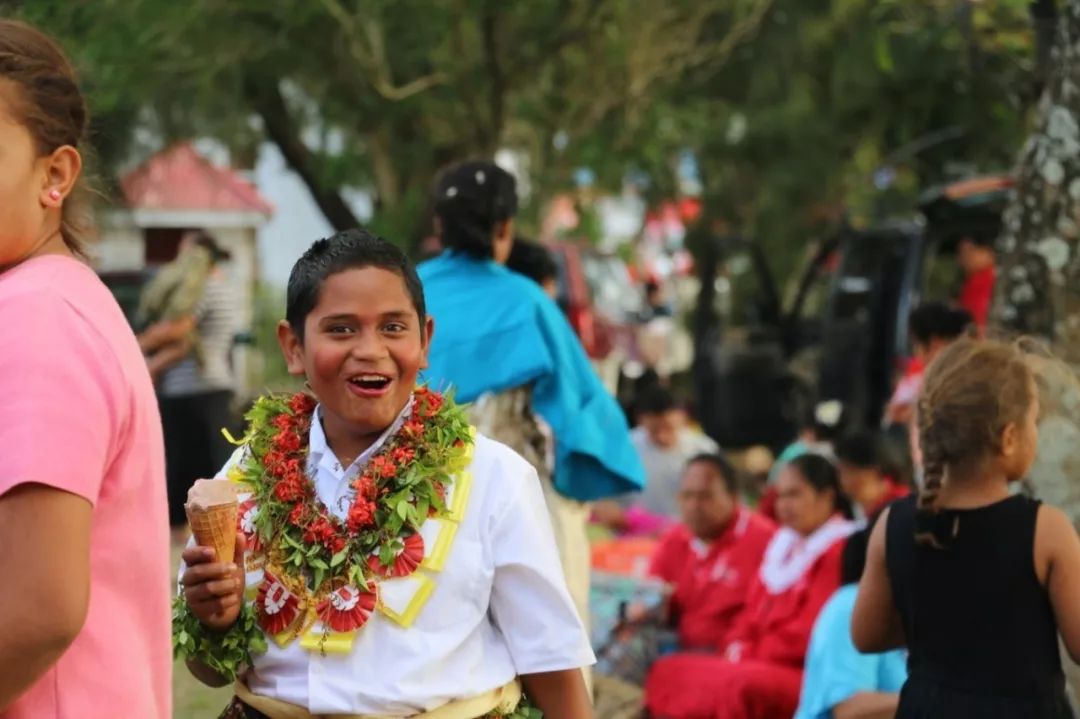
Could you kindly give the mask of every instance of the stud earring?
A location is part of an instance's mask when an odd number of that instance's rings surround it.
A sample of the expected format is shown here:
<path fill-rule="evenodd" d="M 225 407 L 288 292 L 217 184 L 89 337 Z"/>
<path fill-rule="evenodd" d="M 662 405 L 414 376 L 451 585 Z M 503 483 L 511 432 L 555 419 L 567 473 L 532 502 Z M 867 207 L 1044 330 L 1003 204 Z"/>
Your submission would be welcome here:
<path fill-rule="evenodd" d="M 55 189 L 50 190 L 48 194 L 49 198 L 54 201 L 58 201 L 62 198 L 62 194 L 59 189 Z"/>

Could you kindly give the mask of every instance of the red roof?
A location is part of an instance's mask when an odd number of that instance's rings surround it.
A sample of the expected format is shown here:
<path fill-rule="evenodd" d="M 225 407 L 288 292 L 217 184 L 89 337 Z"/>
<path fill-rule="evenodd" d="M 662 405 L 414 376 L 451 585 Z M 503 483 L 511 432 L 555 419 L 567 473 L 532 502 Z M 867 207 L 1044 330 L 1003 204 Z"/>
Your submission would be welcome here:
<path fill-rule="evenodd" d="M 121 188 L 127 204 L 132 209 L 179 211 L 255 212 L 270 215 L 273 209 L 252 184 L 232 170 L 215 166 L 194 150 L 190 144 L 182 143 L 171 147 L 153 156 L 121 179 Z"/>

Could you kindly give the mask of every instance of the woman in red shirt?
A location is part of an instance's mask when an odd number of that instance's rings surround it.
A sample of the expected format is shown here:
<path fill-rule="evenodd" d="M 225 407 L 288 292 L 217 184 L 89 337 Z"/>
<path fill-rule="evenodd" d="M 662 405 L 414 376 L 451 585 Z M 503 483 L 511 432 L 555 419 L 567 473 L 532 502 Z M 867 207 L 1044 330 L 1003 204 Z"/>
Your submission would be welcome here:
<path fill-rule="evenodd" d="M 782 525 L 770 543 L 749 594 L 745 608 L 726 637 L 713 648 L 715 654 L 683 653 L 666 656 L 655 664 L 646 682 L 646 705 L 651 715 L 668 719 L 789 719 L 797 709 L 804 659 L 813 623 L 822 605 L 840 584 L 840 559 L 846 538 L 853 530 L 848 503 L 840 491 L 836 470 L 825 457 L 807 453 L 787 463 L 777 480 L 777 513 Z"/>

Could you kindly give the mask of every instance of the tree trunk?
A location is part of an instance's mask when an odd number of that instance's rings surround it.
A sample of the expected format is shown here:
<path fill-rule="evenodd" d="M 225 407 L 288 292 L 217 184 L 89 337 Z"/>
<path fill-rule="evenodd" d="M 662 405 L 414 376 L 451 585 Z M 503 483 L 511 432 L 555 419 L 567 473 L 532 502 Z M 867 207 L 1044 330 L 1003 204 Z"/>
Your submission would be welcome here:
<path fill-rule="evenodd" d="M 1022 149 L 1015 175 L 1017 187 L 1003 218 L 997 293 L 994 314 L 998 323 L 1013 332 L 1034 335 L 1050 341 L 1055 354 L 1069 367 L 1051 365 L 1041 384 L 1045 415 L 1040 423 L 1040 447 L 1029 481 L 1031 490 L 1040 498 L 1066 511 L 1076 526 L 1080 527 L 1080 389 L 1075 372 L 1080 366 L 1080 233 L 1077 226 L 1080 216 L 1080 0 L 1067 0 L 1061 11 L 1049 71 L 1037 111 L 1033 132 Z M 1074 665 L 1066 664 L 1075 697 L 1080 686 Z"/>
<path fill-rule="evenodd" d="M 1061 10 L 1057 40 L 1052 52 L 1052 68 L 1038 107 L 1033 131 L 1022 150 L 1016 172 L 1016 191 L 1003 217 L 1003 233 L 999 245 L 1001 256 L 995 314 L 998 323 L 1014 332 L 1035 335 L 1051 341 L 1055 354 L 1074 367 L 1080 367 L 1080 232 L 1077 225 L 1080 214 L 1080 0 L 1069 0 Z M 1062 372 L 1049 396 L 1054 398 L 1043 423 L 1043 441 L 1031 482 L 1043 498 L 1066 509 L 1080 526 L 1080 422 L 1080 389 Z"/>
<path fill-rule="evenodd" d="M 296 172 L 307 187 L 318 207 L 335 230 L 340 231 L 359 226 L 359 221 L 338 189 L 326 185 L 321 179 L 317 170 L 317 159 L 303 141 L 298 127 L 291 116 L 286 102 L 276 81 L 259 82 L 249 77 L 245 91 L 262 120 L 266 134 L 278 147 L 289 166 Z"/>

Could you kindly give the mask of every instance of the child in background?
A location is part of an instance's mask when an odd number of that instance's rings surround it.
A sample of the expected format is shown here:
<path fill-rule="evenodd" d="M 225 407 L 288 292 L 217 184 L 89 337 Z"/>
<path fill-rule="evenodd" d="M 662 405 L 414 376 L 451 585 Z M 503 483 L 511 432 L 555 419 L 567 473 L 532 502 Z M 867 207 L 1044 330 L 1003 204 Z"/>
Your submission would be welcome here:
<path fill-rule="evenodd" d="M 909 320 L 909 333 L 914 355 L 908 365 L 907 371 L 896 387 L 885 412 L 885 425 L 908 425 L 913 417 L 915 404 L 919 393 L 925 368 L 947 344 L 961 336 L 972 324 L 972 316 L 967 310 L 951 307 L 942 303 L 929 303 L 921 305 L 912 311 Z"/>
<path fill-rule="evenodd" d="M 911 492 L 907 485 L 898 480 L 897 471 L 889 468 L 882 440 L 878 435 L 870 432 L 859 432 L 845 436 L 836 443 L 835 451 L 840 482 L 843 492 L 853 503 L 857 519 L 866 520 L 874 517 L 892 501 L 908 496 Z"/>
<path fill-rule="evenodd" d="M 833 399 L 818 402 L 812 406 L 796 441 L 786 447 L 777 458 L 770 471 L 767 483 L 758 506 L 758 511 L 768 518 L 776 520 L 776 493 L 775 482 L 784 466 L 792 460 L 804 454 L 811 453 L 829 457 L 833 457 L 833 444 L 843 433 L 846 420 L 845 408 L 841 401 Z"/>
<path fill-rule="evenodd" d="M 1016 346 L 963 338 L 943 350 L 928 370 L 919 403 L 918 422 L 925 483 L 917 500 L 900 501 L 884 511 L 873 532 L 852 623 L 853 642 L 860 651 L 877 652 L 908 646 L 910 676 L 903 688 L 896 716 L 902 719 L 921 717 L 1015 717 L 1055 719 L 1073 716 L 1066 697 L 1058 641 L 1059 632 L 1073 661 L 1080 657 L 1080 539 L 1065 514 L 1011 490 L 1030 470 L 1037 448 L 1038 389 L 1029 358 Z"/>
<path fill-rule="evenodd" d="M 686 411 L 678 405 L 671 391 L 661 387 L 655 387 L 642 398 L 637 406 L 638 424 L 630 433 L 630 439 L 645 468 L 646 484 L 644 491 L 612 501 L 597 503 L 594 508 L 594 517 L 601 523 L 618 532 L 637 535 L 655 535 L 677 521 L 680 517 L 678 500 L 680 480 L 687 462 L 696 455 L 718 453 L 719 447 L 711 438 L 690 426 Z"/>

